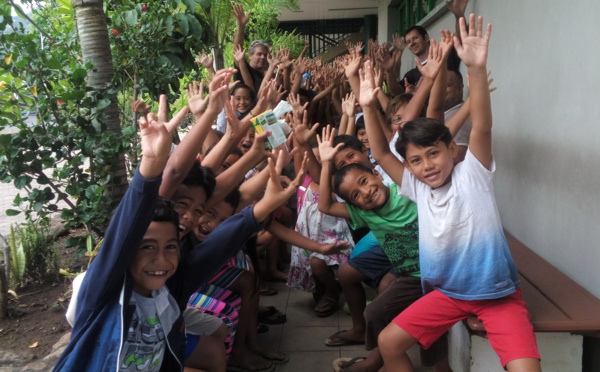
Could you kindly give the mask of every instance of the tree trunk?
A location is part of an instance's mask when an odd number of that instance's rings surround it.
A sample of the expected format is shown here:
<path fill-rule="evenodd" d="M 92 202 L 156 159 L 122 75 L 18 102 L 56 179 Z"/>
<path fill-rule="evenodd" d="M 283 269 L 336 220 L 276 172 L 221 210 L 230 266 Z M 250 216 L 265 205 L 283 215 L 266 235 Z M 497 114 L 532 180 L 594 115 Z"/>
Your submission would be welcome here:
<path fill-rule="evenodd" d="M 215 65 L 215 68 L 217 71 L 224 68 L 224 59 L 223 50 L 220 46 L 215 46 L 213 49 Z"/>
<path fill-rule="evenodd" d="M 88 72 L 87 83 L 90 88 L 101 90 L 106 89 L 112 81 L 114 76 L 113 62 L 109 40 L 106 19 L 103 9 L 103 0 L 73 0 L 79 38 L 82 51 L 82 57 L 84 61 L 93 63 L 94 70 Z M 118 203 L 127 189 L 127 175 L 124 154 L 120 154 L 117 164 L 112 164 L 112 174 L 113 184 L 109 191 L 114 203 Z M 121 129 L 118 104 L 116 94 L 108 95 L 111 104 L 102 111 L 102 121 L 108 130 L 120 133 Z M 98 122 L 93 124 L 97 126 Z"/>

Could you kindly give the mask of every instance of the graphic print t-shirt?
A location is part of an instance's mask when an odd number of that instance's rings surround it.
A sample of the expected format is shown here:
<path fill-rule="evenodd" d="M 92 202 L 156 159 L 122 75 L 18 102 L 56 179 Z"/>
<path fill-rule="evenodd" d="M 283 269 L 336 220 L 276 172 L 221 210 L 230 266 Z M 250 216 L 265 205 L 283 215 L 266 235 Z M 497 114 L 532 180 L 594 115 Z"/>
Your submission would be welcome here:
<path fill-rule="evenodd" d="M 179 311 L 176 305 L 170 302 L 174 301 L 167 290 L 163 289 L 154 293 L 152 297 L 145 297 L 133 291 L 130 305 L 135 305 L 136 309 L 131 321 L 122 347 L 119 367 L 119 371 L 126 371 L 130 372 L 139 371 L 158 372 L 164 359 L 166 344 L 166 336 L 169 332 L 170 328 L 177 316 L 173 310 Z"/>

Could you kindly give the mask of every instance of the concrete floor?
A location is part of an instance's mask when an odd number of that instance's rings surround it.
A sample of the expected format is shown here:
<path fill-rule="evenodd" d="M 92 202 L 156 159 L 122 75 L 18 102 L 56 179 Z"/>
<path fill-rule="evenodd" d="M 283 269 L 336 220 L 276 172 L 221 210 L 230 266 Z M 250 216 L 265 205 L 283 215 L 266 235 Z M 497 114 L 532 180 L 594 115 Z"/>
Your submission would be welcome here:
<path fill-rule="evenodd" d="M 331 347 L 325 346 L 324 341 L 332 334 L 338 331 L 351 328 L 351 316 L 341 310 L 326 318 L 317 317 L 313 311 L 314 303 L 311 293 L 289 289 L 284 283 L 269 282 L 269 286 L 278 290 L 278 295 L 272 296 L 261 296 L 260 301 L 261 305 L 277 307 L 287 315 L 287 322 L 281 325 L 269 325 L 269 332 L 259 335 L 261 341 L 272 349 L 288 354 L 290 359 L 288 363 L 276 365 L 276 372 L 324 372 L 333 371 L 332 364 L 334 359 L 342 357 L 368 356 L 368 352 L 364 349 L 364 345 L 357 345 L 341 347 Z M 409 351 L 414 365 L 415 372 L 424 372 L 430 369 L 421 367 L 418 348 L 414 348 Z M 340 300 L 340 306 L 344 304 L 342 296 Z M 374 295 L 368 291 L 368 296 Z"/>

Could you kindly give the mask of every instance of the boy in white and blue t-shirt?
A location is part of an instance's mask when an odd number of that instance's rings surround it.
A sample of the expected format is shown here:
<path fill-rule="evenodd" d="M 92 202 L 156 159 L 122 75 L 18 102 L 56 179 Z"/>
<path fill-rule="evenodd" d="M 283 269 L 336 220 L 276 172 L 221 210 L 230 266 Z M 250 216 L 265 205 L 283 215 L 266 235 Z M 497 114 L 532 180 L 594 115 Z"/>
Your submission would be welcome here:
<path fill-rule="evenodd" d="M 539 354 L 528 311 L 521 295 L 517 270 L 509 251 L 495 201 L 492 182 L 495 166 L 491 151 L 491 128 L 492 118 L 486 66 L 491 24 L 484 37 L 482 30 L 482 17 L 477 20 L 471 14 L 468 34 L 464 19 L 460 20 L 461 42 L 455 35 L 454 44 L 459 55 L 467 67 L 470 84 L 472 130 L 470 137 L 470 146 L 464 161 L 454 167 L 453 157 L 457 149 L 448 129 L 435 119 L 419 119 L 406 123 L 396 144 L 397 150 L 405 160 L 402 164 L 388 149 L 376 118 L 376 94 L 370 64 L 366 63 L 361 78 L 360 104 L 363 108 L 367 129 L 376 160 L 401 187 L 400 192 L 417 203 L 419 220 L 419 244 L 422 286 L 426 295 L 396 317 L 378 337 L 386 371 L 412 371 L 412 365 L 405 351 L 417 342 L 426 348 L 455 323 L 470 316 L 476 316 L 484 323 L 491 345 L 499 356 L 502 366 L 511 371 L 540 371 Z M 427 65 L 420 67 L 423 76 L 435 79 L 441 62 L 441 52 L 433 45 L 430 51 Z"/>

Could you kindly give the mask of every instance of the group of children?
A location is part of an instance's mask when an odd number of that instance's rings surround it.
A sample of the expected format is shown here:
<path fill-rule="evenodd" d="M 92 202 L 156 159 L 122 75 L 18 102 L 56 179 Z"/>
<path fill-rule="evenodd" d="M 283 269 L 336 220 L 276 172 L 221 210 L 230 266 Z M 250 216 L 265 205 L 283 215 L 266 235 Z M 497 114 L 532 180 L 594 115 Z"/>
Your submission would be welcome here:
<path fill-rule="evenodd" d="M 110 222 L 100 252 L 78 283 L 68 314 L 73 328 L 71 341 L 56 365 L 56 371 L 87 371 L 115 369 L 125 371 L 273 371 L 276 363 L 287 362 L 288 356 L 262 346 L 258 339 L 259 323 L 284 323 L 286 314 L 259 305 L 262 282 L 257 256 L 262 248 L 268 257 L 267 277 L 286 281 L 290 287 L 313 292 L 315 315 L 325 317 L 338 310 L 339 296 L 343 291 L 352 317 L 352 328 L 332 335 L 324 343 L 329 346 L 364 344 L 371 354 L 362 360 L 340 361 L 336 367 L 342 371 L 412 371 L 406 352 L 414 343 L 422 346 L 422 363 L 440 371 L 449 370 L 446 331 L 457 321 L 475 316 L 482 323 L 503 367 L 511 371 L 539 371 L 539 357 L 526 306 L 520 295 L 518 274 L 507 247 L 494 198 L 492 181 L 495 165 L 491 151 L 491 106 L 486 65 L 491 26 L 484 30 L 482 18 L 471 15 L 468 27 L 462 17 L 456 36 L 442 30 L 440 42 L 431 41 L 425 64 L 417 63 L 422 79 L 414 93 L 399 93 L 390 99 L 381 86 L 403 90 L 395 84 L 403 43 L 396 38 L 395 49 L 370 43 L 370 56 L 362 57 L 360 45 L 349 45 L 350 54 L 329 65 L 300 56 L 294 63 L 285 49 L 272 58 L 259 42 L 246 61 L 243 50 L 236 46 L 236 69 L 211 70 L 207 97 L 202 84 L 192 83 L 188 89 L 188 106 L 168 120 L 166 97 L 161 97 L 158 114 L 148 113 L 146 105 L 135 105 L 142 115 L 139 121 L 142 157 L 129 188 Z M 270 132 L 256 133 L 250 120 L 286 98 L 294 110 L 283 118 L 291 130 L 287 144 L 266 152 L 264 143 Z M 470 97 L 451 119 L 443 120 L 448 77 L 447 61 L 453 47 L 467 69 Z M 473 123 L 464 160 L 457 158 L 457 146 L 453 139 L 468 116 Z M 172 149 L 171 134 L 189 110 L 196 123 L 178 146 Z M 367 307 L 363 283 L 374 286 L 379 294 Z M 289 273 L 283 273 L 281 262 L 287 246 L 292 246 Z M 234 12 L 241 32 L 248 18 L 237 4 Z M 302 76 L 310 68 L 314 80 L 302 83 Z M 240 71 L 243 82 L 231 83 L 233 75 Z M 210 67 L 210 57 L 202 56 L 201 63 Z M 315 124 L 321 118 L 335 126 Z"/>

